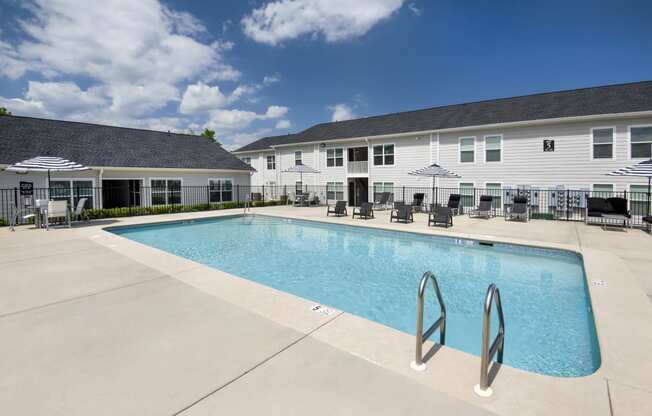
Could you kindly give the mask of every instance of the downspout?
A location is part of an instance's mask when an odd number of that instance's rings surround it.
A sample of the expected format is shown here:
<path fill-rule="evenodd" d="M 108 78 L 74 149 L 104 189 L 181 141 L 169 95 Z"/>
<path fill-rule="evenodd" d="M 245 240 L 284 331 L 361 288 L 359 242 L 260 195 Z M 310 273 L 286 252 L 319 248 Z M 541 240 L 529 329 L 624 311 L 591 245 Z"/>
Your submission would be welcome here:
<path fill-rule="evenodd" d="M 103 174 L 104 168 L 100 168 L 98 182 L 98 190 L 99 190 L 98 194 L 99 208 L 103 208 L 103 191 L 102 193 L 103 186 L 103 182 L 102 184 L 103 178 Z"/>

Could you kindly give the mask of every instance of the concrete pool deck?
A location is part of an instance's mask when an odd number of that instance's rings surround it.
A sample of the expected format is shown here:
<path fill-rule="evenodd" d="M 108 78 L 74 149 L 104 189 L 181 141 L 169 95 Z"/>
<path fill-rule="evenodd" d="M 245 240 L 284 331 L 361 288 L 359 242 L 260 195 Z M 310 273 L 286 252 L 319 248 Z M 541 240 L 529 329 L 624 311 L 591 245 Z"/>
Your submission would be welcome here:
<path fill-rule="evenodd" d="M 0 228 L 0 361 L 0 402 L 9 414 L 251 414 L 264 412 L 268 414 L 419 414 L 430 412 L 465 414 L 543 415 L 547 414 L 648 415 L 652 408 L 652 330 L 652 304 L 646 294 L 652 295 L 652 237 L 639 230 L 607 231 L 580 223 L 551 222 L 507 223 L 501 218 L 486 220 L 456 217 L 453 229 L 426 229 L 425 215 L 417 214 L 415 224 L 389 224 L 388 212 L 379 212 L 376 219 L 368 221 L 325 217 L 325 208 L 266 207 L 252 209 L 256 213 L 426 233 L 563 248 L 583 253 L 602 353 L 602 367 L 592 376 L 568 379 L 542 376 L 503 366 L 493 382 L 494 396 L 483 400 L 471 392 L 479 377 L 479 358 L 444 346 L 428 362 L 428 371 L 419 374 L 408 368 L 414 353 L 414 337 L 338 310 L 327 314 L 311 311 L 311 302 L 108 233 L 104 227 L 239 214 L 239 210 L 124 218 L 46 232 L 23 226 L 14 233 Z"/>

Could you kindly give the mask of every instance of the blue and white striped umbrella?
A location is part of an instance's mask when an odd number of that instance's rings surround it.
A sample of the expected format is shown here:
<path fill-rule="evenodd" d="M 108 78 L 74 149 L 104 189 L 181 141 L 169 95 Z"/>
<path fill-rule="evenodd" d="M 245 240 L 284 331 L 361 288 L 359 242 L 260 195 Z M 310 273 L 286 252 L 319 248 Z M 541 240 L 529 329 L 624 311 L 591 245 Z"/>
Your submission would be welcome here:
<path fill-rule="evenodd" d="M 90 170 L 90 168 L 80 164 L 58 157 L 41 156 L 22 161 L 11 165 L 4 170 L 20 173 L 35 172 L 47 172 L 48 176 L 48 189 L 50 186 L 50 172 L 65 172 Z"/>
<path fill-rule="evenodd" d="M 42 172 L 56 172 L 79 171 L 88 170 L 89 168 L 83 165 L 58 157 L 41 156 L 22 161 L 11 165 L 4 170 L 22 173 L 33 171 Z"/>
<path fill-rule="evenodd" d="M 637 164 L 617 170 L 607 174 L 609 176 L 625 176 L 644 177 L 648 177 L 648 199 L 652 190 L 652 159 L 648 159 L 650 160 L 643 161 Z M 648 213 L 649 215 L 649 208 Z"/>
<path fill-rule="evenodd" d="M 294 173 L 299 173 L 300 175 L 300 181 L 303 182 L 302 179 L 302 175 L 305 173 L 320 173 L 320 171 L 313 169 L 313 168 L 303 164 L 297 164 L 293 166 L 285 169 L 281 172 Z"/>
<path fill-rule="evenodd" d="M 435 178 L 435 177 L 456 178 L 460 178 L 460 176 L 447 170 L 443 168 L 437 164 L 432 164 L 425 167 L 408 173 L 409 175 L 430 177 Z"/>

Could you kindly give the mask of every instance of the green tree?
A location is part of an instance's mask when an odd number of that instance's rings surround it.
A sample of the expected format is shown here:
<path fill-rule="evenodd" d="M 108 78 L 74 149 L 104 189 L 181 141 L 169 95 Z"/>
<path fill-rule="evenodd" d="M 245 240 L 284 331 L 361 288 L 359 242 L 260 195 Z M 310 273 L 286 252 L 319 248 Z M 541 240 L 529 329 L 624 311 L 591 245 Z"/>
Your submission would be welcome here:
<path fill-rule="evenodd" d="M 215 131 L 205 128 L 205 129 L 201 134 L 201 136 L 213 139 L 215 138 Z"/>
<path fill-rule="evenodd" d="M 0 107 L 0 116 L 11 116 L 12 114 L 12 113 L 8 111 L 5 107 Z"/>

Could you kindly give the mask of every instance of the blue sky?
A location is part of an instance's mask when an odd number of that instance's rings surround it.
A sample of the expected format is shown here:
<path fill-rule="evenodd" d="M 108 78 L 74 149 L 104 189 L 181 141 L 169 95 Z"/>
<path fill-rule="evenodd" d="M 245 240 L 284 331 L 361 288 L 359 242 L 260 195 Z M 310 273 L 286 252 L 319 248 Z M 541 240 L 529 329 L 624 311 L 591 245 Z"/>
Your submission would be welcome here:
<path fill-rule="evenodd" d="M 0 104 L 16 114 L 177 131 L 215 129 L 221 142 L 231 150 L 262 136 L 298 131 L 320 122 L 530 93 L 652 79 L 652 1 L 477 2 L 421 0 L 344 0 L 206 1 L 110 0 L 102 1 L 42 0 L 28 1 L 0 0 Z"/>

